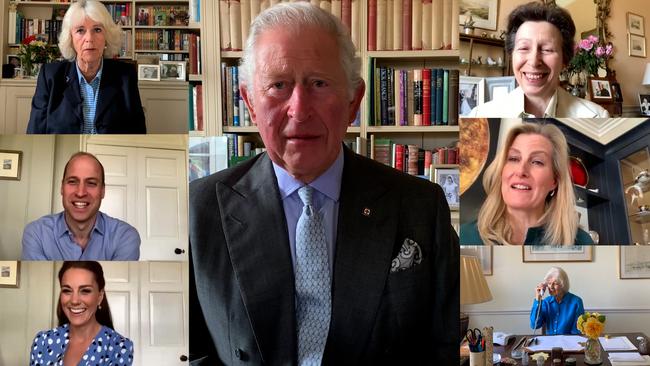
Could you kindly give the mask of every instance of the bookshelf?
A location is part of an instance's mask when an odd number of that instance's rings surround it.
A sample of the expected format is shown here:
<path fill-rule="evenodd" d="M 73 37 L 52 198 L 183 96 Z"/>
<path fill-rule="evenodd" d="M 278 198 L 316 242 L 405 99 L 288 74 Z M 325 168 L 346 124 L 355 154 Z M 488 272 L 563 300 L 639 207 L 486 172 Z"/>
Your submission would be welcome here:
<path fill-rule="evenodd" d="M 165 79 L 159 82 L 153 81 L 139 81 L 140 94 L 147 119 L 147 129 L 149 133 L 185 133 L 188 128 L 188 121 L 196 103 L 192 91 L 198 86 L 202 87 L 204 80 L 201 70 L 204 63 L 200 50 L 202 27 L 198 0 L 112 0 L 102 2 L 122 29 L 123 46 L 116 58 L 136 61 L 143 64 L 161 61 L 185 61 L 185 80 Z M 47 1 L 1 0 L 3 15 L 0 19 L 0 57 L 5 64 L 8 55 L 17 55 L 20 41 L 31 34 L 47 34 L 52 44 L 56 43 L 55 33 L 59 28 L 62 17 L 72 1 L 55 0 Z M 7 110 L 0 114 L 0 133 L 24 133 L 31 107 L 25 99 L 27 94 L 33 95 L 36 79 L 6 79 L 0 79 L 0 102 L 7 106 Z M 35 24 L 41 31 L 29 30 L 28 26 L 12 34 L 11 27 L 16 13 Z M 14 95 L 20 95 L 22 100 L 10 99 Z M 146 18 L 140 14 L 148 14 Z"/>
<path fill-rule="evenodd" d="M 509 56 L 505 50 L 505 41 L 501 39 L 465 34 L 460 34 L 459 38 L 461 43 L 461 60 L 465 60 L 468 62 L 461 62 L 460 65 L 463 75 L 468 76 L 506 76 L 511 74 Z M 500 57 L 503 63 L 490 65 L 487 62 L 487 57 L 492 57 L 496 62 Z M 482 59 L 482 64 L 473 63 L 473 60 L 477 60 L 479 55 Z"/>

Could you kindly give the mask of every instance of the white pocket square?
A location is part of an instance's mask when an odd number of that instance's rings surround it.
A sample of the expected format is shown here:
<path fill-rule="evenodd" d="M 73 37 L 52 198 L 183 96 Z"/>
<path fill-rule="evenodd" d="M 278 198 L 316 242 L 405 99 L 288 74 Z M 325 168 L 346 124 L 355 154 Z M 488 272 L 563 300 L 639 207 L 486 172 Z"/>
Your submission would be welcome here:
<path fill-rule="evenodd" d="M 422 259 L 422 254 L 420 246 L 414 241 L 412 239 L 406 238 L 403 243 L 397 256 L 392 260 L 391 267 L 391 273 L 403 271 L 415 266 L 421 263 Z"/>

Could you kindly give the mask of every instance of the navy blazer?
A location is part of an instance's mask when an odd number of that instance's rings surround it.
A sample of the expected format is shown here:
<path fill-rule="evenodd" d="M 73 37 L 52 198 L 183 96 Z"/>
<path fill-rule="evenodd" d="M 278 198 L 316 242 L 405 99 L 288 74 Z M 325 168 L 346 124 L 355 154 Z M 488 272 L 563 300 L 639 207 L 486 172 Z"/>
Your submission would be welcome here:
<path fill-rule="evenodd" d="M 43 65 L 38 77 L 37 86 L 32 102 L 32 108 L 26 133 L 33 134 L 81 134 L 84 122 L 83 117 L 83 105 L 75 61 L 63 61 Z M 130 134 L 146 134 L 145 118 L 137 84 L 137 71 L 132 65 L 114 60 L 104 59 L 102 75 L 96 109 L 95 120 L 97 133 Z"/>

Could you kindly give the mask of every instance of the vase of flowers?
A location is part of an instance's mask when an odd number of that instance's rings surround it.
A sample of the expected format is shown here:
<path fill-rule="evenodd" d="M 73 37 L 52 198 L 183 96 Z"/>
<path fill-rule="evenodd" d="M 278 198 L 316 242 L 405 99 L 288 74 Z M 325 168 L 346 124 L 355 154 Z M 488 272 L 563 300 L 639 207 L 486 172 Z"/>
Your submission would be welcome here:
<path fill-rule="evenodd" d="M 577 324 L 577 328 L 581 333 L 587 337 L 587 341 L 583 343 L 585 355 L 585 364 L 597 365 L 602 363 L 602 348 L 599 342 L 599 337 L 602 333 L 604 329 L 606 318 L 604 315 L 594 312 L 592 313 L 586 312 L 578 318 Z"/>
<path fill-rule="evenodd" d="M 591 35 L 590 36 L 580 41 L 575 47 L 575 53 L 568 66 L 568 71 L 572 76 L 578 74 L 583 73 L 587 76 L 597 76 L 600 68 L 607 70 L 607 60 L 613 55 L 613 47 L 612 43 L 601 45 L 597 36 Z"/>
<path fill-rule="evenodd" d="M 34 78 L 38 76 L 42 64 L 50 62 L 54 60 L 58 57 L 58 48 L 55 46 L 50 46 L 44 41 L 39 39 L 34 35 L 33 35 L 26 38 L 21 42 L 20 49 L 18 53 L 23 71 L 23 76 Z"/>

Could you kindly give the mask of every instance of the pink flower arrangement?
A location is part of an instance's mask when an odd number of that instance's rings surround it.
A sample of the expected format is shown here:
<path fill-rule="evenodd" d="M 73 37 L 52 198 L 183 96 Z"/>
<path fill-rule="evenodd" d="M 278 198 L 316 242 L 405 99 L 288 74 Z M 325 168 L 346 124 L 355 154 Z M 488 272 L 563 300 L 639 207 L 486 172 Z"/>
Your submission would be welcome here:
<path fill-rule="evenodd" d="M 568 66 L 568 71 L 573 74 L 584 72 L 588 75 L 597 75 L 599 68 L 606 68 L 607 64 L 606 63 L 613 53 L 613 45 L 609 43 L 605 45 L 600 45 L 598 36 L 591 35 L 576 44 L 574 57 L 573 57 Z"/>

